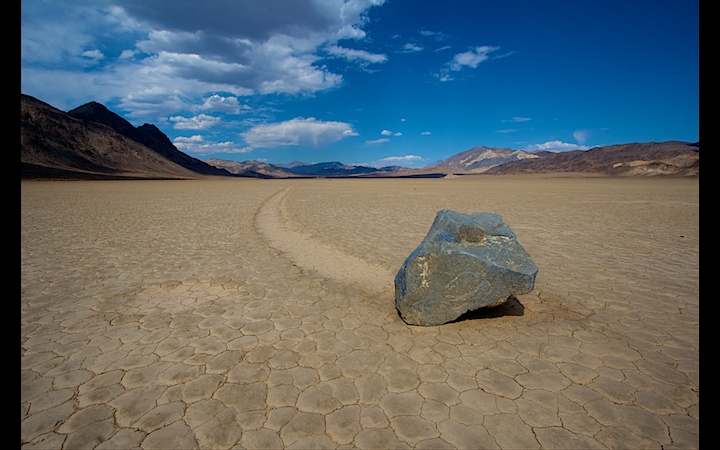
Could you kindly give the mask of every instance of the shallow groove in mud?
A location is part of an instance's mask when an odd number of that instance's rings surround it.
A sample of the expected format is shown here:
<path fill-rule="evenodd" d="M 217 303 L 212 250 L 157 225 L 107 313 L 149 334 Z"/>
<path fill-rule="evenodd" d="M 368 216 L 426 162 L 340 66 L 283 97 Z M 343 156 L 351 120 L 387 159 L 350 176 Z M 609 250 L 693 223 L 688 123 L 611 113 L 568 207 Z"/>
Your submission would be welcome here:
<path fill-rule="evenodd" d="M 274 248 L 287 255 L 301 268 L 314 271 L 326 278 L 332 279 L 356 287 L 369 294 L 374 295 L 391 292 L 395 274 L 383 267 L 374 265 L 352 255 L 345 253 L 314 236 L 303 233 L 296 229 L 288 218 L 286 204 L 295 186 L 288 186 L 272 196 L 262 204 L 255 217 L 256 229 L 270 244 Z"/>

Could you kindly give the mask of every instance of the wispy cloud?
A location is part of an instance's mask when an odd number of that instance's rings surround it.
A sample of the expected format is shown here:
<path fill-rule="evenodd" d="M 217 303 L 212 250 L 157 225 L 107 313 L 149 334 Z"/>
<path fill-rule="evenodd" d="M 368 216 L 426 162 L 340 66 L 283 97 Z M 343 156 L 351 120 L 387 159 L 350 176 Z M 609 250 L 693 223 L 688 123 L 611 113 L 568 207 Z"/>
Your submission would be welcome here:
<path fill-rule="evenodd" d="M 391 141 L 390 140 L 389 138 L 378 138 L 380 139 L 370 140 L 366 140 L 366 144 L 374 145 L 381 144 Z"/>
<path fill-rule="evenodd" d="M 242 136 L 247 144 L 255 148 L 272 148 L 282 146 L 293 146 L 306 145 L 317 147 L 329 144 L 350 136 L 358 136 L 349 123 L 330 121 L 323 121 L 312 118 L 296 118 L 282 122 L 257 125 L 244 132 Z"/>
<path fill-rule="evenodd" d="M 577 131 L 573 132 L 573 136 L 577 141 L 580 144 L 585 144 L 590 136 L 590 131 L 588 130 L 575 130 Z"/>
<path fill-rule="evenodd" d="M 420 156 L 409 154 L 402 156 L 390 156 L 365 164 L 374 167 L 399 166 L 411 168 L 412 167 L 417 167 L 418 163 L 426 160 Z"/>
<path fill-rule="evenodd" d="M 424 47 L 418 45 L 413 43 L 406 43 L 403 47 L 401 51 L 405 53 L 414 53 L 419 52 L 424 50 Z"/>
<path fill-rule="evenodd" d="M 501 47 L 484 45 L 471 48 L 468 51 L 455 54 L 453 58 L 435 75 L 441 81 L 450 81 L 454 79 L 452 73 L 461 71 L 466 68 L 475 69 L 480 64 L 491 59 L 507 56 L 508 54 L 492 57 L 491 53 L 496 52 Z"/>
<path fill-rule="evenodd" d="M 499 47 L 489 46 L 480 46 L 465 52 L 459 53 L 455 55 L 449 65 L 451 71 L 458 71 L 465 67 L 476 68 L 481 63 L 489 59 L 491 53 L 499 49 Z"/>
<path fill-rule="evenodd" d="M 425 29 L 423 29 L 418 32 L 423 36 L 430 37 L 431 37 L 437 40 L 437 41 L 441 41 L 447 38 L 446 34 L 442 32 L 438 31 L 434 31 Z"/>
<path fill-rule="evenodd" d="M 388 59 L 387 55 L 383 54 L 373 53 L 363 50 L 351 49 L 334 45 L 327 47 L 327 51 L 334 56 L 342 57 L 349 61 L 360 61 L 366 63 L 385 63 Z"/>
<path fill-rule="evenodd" d="M 500 121 L 503 123 L 523 123 L 531 121 L 533 119 L 519 116 L 515 116 L 509 119 L 504 119 Z M 504 134 L 513 133 L 521 131 L 526 131 L 533 128 L 506 128 L 504 129 L 500 129 L 496 130 L 496 133 Z"/>
<path fill-rule="evenodd" d="M 403 156 L 391 156 L 383 158 L 377 161 L 384 163 L 391 163 L 396 164 L 404 162 L 409 162 L 422 161 L 423 159 L 422 157 L 415 155 L 410 154 Z"/>
<path fill-rule="evenodd" d="M 570 143 L 563 142 L 558 140 L 554 140 L 539 144 L 528 145 L 525 150 L 529 152 L 543 151 L 558 152 L 570 151 L 579 150 L 587 150 L 590 148 L 586 146 Z"/>

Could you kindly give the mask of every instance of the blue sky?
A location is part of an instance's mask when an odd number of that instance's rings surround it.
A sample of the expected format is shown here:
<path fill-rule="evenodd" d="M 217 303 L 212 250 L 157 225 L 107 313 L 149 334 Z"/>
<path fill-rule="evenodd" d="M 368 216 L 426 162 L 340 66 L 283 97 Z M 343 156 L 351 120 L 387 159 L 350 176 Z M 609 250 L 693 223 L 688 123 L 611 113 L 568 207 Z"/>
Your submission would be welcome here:
<path fill-rule="evenodd" d="M 21 0 L 21 91 L 66 111 L 91 101 L 98 101 L 136 125 L 155 123 L 181 150 L 199 159 L 258 160 L 273 163 L 339 161 L 347 164 L 424 166 L 479 145 L 529 151 L 582 149 L 621 143 L 675 140 L 699 141 L 699 6 L 697 0 L 613 0 L 593 1 L 513 0 L 495 1 L 471 0 Z"/>

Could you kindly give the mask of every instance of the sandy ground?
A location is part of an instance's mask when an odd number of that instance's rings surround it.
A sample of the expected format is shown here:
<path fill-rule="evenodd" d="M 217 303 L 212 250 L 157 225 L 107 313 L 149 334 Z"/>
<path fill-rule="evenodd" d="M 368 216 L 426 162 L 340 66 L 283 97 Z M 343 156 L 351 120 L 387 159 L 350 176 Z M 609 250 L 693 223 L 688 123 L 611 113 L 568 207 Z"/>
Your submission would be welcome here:
<path fill-rule="evenodd" d="M 75 182 L 22 182 L 21 189 L 21 439 L 23 449 L 198 448 L 699 448 L 699 184 L 697 179 L 628 179 L 561 177 L 480 176 L 439 179 L 349 180 L 239 180 Z M 470 315 L 467 319 L 436 327 L 406 326 L 394 309 L 393 277 L 407 255 L 422 241 L 437 211 L 445 208 L 466 212 L 482 211 L 500 213 L 539 267 L 535 290 L 511 305 Z"/>

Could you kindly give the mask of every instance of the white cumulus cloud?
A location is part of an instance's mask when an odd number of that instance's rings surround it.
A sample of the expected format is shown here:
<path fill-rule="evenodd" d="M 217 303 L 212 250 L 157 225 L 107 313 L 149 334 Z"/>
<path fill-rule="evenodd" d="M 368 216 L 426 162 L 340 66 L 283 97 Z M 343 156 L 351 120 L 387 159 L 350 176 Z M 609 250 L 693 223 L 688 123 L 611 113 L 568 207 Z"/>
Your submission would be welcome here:
<path fill-rule="evenodd" d="M 169 121 L 174 122 L 174 129 L 200 130 L 207 129 L 215 125 L 221 121 L 220 118 L 203 114 L 188 118 L 180 116 L 169 117 Z"/>
<path fill-rule="evenodd" d="M 130 59 L 134 57 L 134 56 L 138 54 L 138 51 L 134 50 L 123 50 L 120 55 L 119 58 L 120 59 Z"/>
<path fill-rule="evenodd" d="M 206 98 L 201 108 L 202 110 L 236 114 L 243 110 L 249 110 L 250 108 L 245 105 L 241 105 L 237 97 L 232 96 L 224 97 L 214 93 L 211 97 Z"/>
<path fill-rule="evenodd" d="M 312 118 L 303 118 L 299 117 L 291 120 L 275 123 L 257 125 L 242 134 L 247 144 L 254 148 L 272 148 L 282 146 L 293 146 L 306 145 L 317 147 L 332 143 L 350 136 L 358 136 L 349 123 L 333 121 L 323 121 Z"/>
<path fill-rule="evenodd" d="M 339 40 L 361 40 L 366 38 L 364 27 L 368 21 L 368 10 L 383 4 L 385 0 L 240 0 L 212 2 L 163 0 L 102 0 L 97 2 L 79 1 L 53 2 L 23 2 L 21 34 L 22 91 L 49 100 L 68 97 L 66 80 L 76 80 L 86 88 L 76 96 L 86 101 L 115 101 L 129 116 L 153 121 L 160 117 L 174 116 L 203 108 L 208 95 L 223 92 L 233 96 L 285 94 L 296 95 L 310 94 L 339 86 L 343 79 L 340 70 L 332 70 L 320 63 L 328 46 L 348 60 L 379 64 L 387 59 L 385 55 L 339 47 Z M 87 64 L 93 64 L 93 73 L 86 72 Z M 73 107 L 60 102 L 59 107 Z M 148 91 L 159 95 L 147 96 Z"/>
<path fill-rule="evenodd" d="M 180 150 L 188 154 L 203 155 L 218 153 L 246 153 L 252 151 L 252 148 L 248 147 L 240 147 L 231 142 L 206 142 L 202 136 L 198 135 L 187 137 L 178 136 L 173 140 L 173 144 Z"/>
<path fill-rule="evenodd" d="M 95 49 L 96 50 L 92 50 L 84 51 L 81 55 L 85 57 L 94 60 L 100 60 L 104 59 L 105 55 L 99 50 Z"/>

